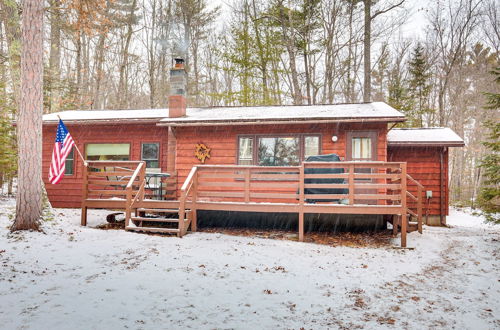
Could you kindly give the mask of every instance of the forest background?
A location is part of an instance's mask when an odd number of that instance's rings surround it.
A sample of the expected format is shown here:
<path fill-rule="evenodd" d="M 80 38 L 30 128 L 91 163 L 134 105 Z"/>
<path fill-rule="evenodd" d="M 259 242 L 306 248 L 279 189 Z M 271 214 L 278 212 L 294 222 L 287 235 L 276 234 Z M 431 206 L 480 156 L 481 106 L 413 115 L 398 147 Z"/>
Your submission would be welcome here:
<path fill-rule="evenodd" d="M 366 101 L 383 101 L 405 113 L 409 119 L 404 126 L 449 126 L 466 141 L 466 148 L 453 148 L 450 159 L 450 196 L 453 202 L 474 207 L 478 201 L 487 208 L 498 207 L 499 101 L 500 6 L 496 0 L 451 0 L 422 2 L 405 0 L 234 0 L 222 1 L 192 0 L 45 0 L 44 89 L 44 113 L 78 109 L 86 110 L 166 108 L 169 85 L 169 72 L 174 56 L 185 57 L 188 74 L 188 106 L 247 106 L 258 105 L 350 103 Z M 6 183 L 10 194 L 17 171 L 16 137 L 12 123 L 16 116 L 20 98 L 21 2 L 15 0 L 0 0 L 0 188 Z M 416 16 L 420 31 L 413 31 Z"/>

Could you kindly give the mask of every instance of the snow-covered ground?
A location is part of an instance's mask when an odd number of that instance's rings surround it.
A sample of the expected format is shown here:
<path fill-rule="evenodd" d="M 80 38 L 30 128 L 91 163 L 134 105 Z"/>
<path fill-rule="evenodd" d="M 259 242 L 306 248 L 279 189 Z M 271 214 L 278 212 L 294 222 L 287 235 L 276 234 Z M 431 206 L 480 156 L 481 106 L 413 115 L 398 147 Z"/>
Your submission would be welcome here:
<path fill-rule="evenodd" d="M 91 228 L 104 221 L 106 212 L 90 211 L 88 228 L 79 227 L 79 210 L 55 209 L 55 219 L 44 224 L 44 233 L 31 232 L 8 234 L 9 216 L 14 210 L 13 199 L 2 199 L 0 203 L 0 329 L 170 329 L 184 328 L 207 329 L 342 328 L 403 328 L 407 329 L 446 328 L 489 329 L 500 328 L 500 228 L 482 224 L 481 218 L 454 210 L 448 218 L 451 228 L 424 227 L 424 234 L 413 233 L 407 238 L 413 249 L 333 247 L 308 243 L 206 233 L 189 234 L 183 238 L 147 235 L 114 230 L 100 230 Z"/>

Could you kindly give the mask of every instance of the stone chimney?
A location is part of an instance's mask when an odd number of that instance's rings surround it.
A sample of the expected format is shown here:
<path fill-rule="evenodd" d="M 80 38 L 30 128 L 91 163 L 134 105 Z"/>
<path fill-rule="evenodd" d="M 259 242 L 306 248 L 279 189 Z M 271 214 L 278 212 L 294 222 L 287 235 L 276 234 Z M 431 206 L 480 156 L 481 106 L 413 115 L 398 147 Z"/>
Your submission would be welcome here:
<path fill-rule="evenodd" d="M 184 67 L 184 59 L 180 58 L 175 58 L 175 63 L 174 67 L 170 71 L 170 92 L 168 102 L 169 100 L 169 117 L 172 118 L 178 117 L 182 117 L 186 115 L 186 109 L 187 105 L 186 100 L 187 74 Z"/>

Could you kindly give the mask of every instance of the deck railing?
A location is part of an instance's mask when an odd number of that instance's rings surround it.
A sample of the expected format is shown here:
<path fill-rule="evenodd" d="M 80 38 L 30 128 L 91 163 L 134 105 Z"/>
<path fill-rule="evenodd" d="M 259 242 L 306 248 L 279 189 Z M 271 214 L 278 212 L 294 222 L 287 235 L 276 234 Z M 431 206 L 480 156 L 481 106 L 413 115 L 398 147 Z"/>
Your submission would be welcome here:
<path fill-rule="evenodd" d="M 324 162 L 305 162 L 300 166 L 275 167 L 251 166 L 201 165 L 193 167 L 181 188 L 180 197 L 180 216 L 183 220 L 185 206 L 189 203 L 193 215 L 191 225 L 196 229 L 196 209 L 205 209 L 235 211 L 278 212 L 297 212 L 299 216 L 299 239 L 303 240 L 304 213 L 342 213 L 399 215 L 401 219 L 392 221 L 397 230 L 400 225 L 402 234 L 402 245 L 406 246 L 406 234 L 408 227 L 408 215 L 418 218 L 418 228 L 421 233 L 422 219 L 422 186 L 407 174 L 405 162 L 340 162 L 336 163 Z M 411 210 L 407 204 L 407 196 L 416 202 L 416 211 Z M 409 183 L 417 186 L 416 196 L 408 190 Z M 180 227 L 185 222 L 180 221 Z"/>
<path fill-rule="evenodd" d="M 82 225 L 86 225 L 87 209 L 88 206 L 97 207 L 101 205 L 109 207 L 118 207 L 126 210 L 126 214 L 130 215 L 130 210 L 135 202 L 144 197 L 145 175 L 145 163 L 142 161 L 88 161 L 83 173 L 82 208 Z"/>
<path fill-rule="evenodd" d="M 401 245 L 406 247 L 406 235 L 409 224 L 408 219 L 413 217 L 417 219 L 418 231 L 422 232 L 422 208 L 424 187 L 407 174 L 405 162 L 339 162 L 335 163 L 305 162 L 300 166 L 246 166 L 206 165 L 194 166 L 180 189 L 180 197 L 178 201 L 155 201 L 160 208 L 165 203 L 179 208 L 179 236 L 184 235 L 190 225 L 195 232 L 196 226 L 197 210 L 219 210 L 226 211 L 299 213 L 299 241 L 304 239 L 304 213 L 366 214 L 383 214 L 392 216 L 392 222 L 395 229 L 401 228 Z M 96 208 L 125 208 L 127 227 L 130 220 L 132 211 L 144 205 L 145 183 L 145 163 L 141 161 L 89 161 L 83 179 L 82 225 L 86 225 L 86 211 L 88 206 Z M 186 218 L 186 209 L 190 209 L 192 215 Z"/>

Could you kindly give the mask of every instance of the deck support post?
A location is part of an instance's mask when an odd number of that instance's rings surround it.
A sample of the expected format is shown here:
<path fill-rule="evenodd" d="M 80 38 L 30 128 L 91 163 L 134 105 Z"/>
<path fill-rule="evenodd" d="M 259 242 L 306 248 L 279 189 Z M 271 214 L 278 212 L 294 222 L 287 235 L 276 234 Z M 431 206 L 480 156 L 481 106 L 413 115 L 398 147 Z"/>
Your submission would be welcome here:
<path fill-rule="evenodd" d="M 403 214 L 401 217 L 401 247 L 406 247 L 407 243 L 407 224 L 408 216 L 407 214 Z"/>
<path fill-rule="evenodd" d="M 304 214 L 301 210 L 299 213 L 299 241 L 302 242 L 304 241 Z"/>
<path fill-rule="evenodd" d="M 398 224 L 399 220 L 398 215 L 392 215 L 393 234 L 393 236 L 397 236 L 398 230 Z"/>
<path fill-rule="evenodd" d="M 87 224 L 87 208 L 86 206 L 82 206 L 81 217 L 81 226 L 86 226 Z"/>
<path fill-rule="evenodd" d="M 419 184 L 417 187 L 417 207 L 418 227 L 418 231 L 421 235 L 422 233 L 422 228 L 423 218 L 422 205 L 423 193 L 421 185 Z"/>
<path fill-rule="evenodd" d="M 407 233 L 408 214 L 407 205 L 407 163 L 401 163 L 401 207 L 402 211 L 401 218 L 401 247 L 406 247 L 407 241 L 406 243 Z"/>
<path fill-rule="evenodd" d="M 299 197 L 298 195 L 299 203 L 299 219 L 298 223 L 299 229 L 299 241 L 302 242 L 304 241 L 304 214 L 305 192 L 305 182 L 304 184 L 305 176 L 305 168 L 304 170 L 305 165 L 303 163 L 300 167 L 299 172 Z"/>

